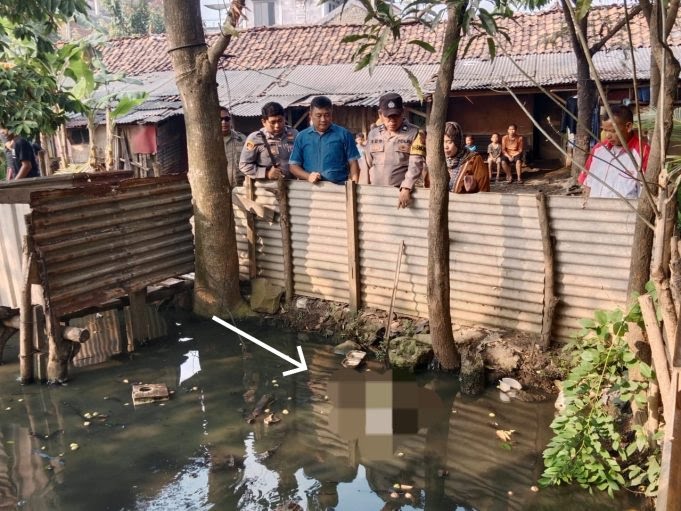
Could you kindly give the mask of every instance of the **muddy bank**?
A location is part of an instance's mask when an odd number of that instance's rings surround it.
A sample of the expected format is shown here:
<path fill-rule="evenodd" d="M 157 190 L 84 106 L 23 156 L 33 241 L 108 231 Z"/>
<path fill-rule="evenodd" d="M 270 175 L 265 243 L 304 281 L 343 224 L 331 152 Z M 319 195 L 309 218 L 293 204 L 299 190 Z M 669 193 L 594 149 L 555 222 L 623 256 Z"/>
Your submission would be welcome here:
<path fill-rule="evenodd" d="M 517 379 L 522 385 L 524 390 L 520 399 L 528 401 L 549 399 L 559 393 L 553 380 L 561 380 L 565 374 L 561 360 L 561 345 L 555 345 L 544 351 L 539 344 L 539 337 L 528 333 L 475 326 L 455 325 L 454 336 L 459 351 L 482 355 L 485 371 L 485 377 L 487 385 L 496 385 L 501 378 L 508 377 Z M 387 311 L 365 308 L 354 314 L 346 304 L 305 297 L 296 296 L 290 308 L 282 306 L 276 314 L 262 315 L 263 320 L 288 327 L 298 332 L 298 340 L 304 344 L 309 338 L 308 334 L 321 334 L 329 344 L 337 345 L 346 341 L 357 343 L 357 348 L 366 351 L 370 358 L 383 359 L 385 346 L 383 342 L 387 326 Z M 427 319 L 393 315 L 389 330 L 392 344 L 395 339 L 414 338 L 429 344 L 429 323 Z"/>

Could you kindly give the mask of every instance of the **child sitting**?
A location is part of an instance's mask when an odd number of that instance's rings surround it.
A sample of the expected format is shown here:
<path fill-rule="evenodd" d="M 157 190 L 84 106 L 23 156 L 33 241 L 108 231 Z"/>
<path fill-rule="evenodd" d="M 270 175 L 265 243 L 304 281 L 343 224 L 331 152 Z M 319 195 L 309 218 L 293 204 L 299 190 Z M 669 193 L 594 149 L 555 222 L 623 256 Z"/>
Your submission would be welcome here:
<path fill-rule="evenodd" d="M 491 182 L 492 179 L 493 166 L 496 166 L 496 182 L 499 182 L 499 173 L 501 165 L 501 152 L 500 135 L 497 133 L 493 133 L 491 136 L 491 142 L 488 146 L 487 150 L 488 156 L 487 165 L 488 163 L 489 178 Z"/>
<path fill-rule="evenodd" d="M 474 143 L 474 141 L 473 136 L 469 135 L 468 134 L 465 138 L 465 146 L 469 151 L 473 152 L 477 152 L 477 147 Z"/>

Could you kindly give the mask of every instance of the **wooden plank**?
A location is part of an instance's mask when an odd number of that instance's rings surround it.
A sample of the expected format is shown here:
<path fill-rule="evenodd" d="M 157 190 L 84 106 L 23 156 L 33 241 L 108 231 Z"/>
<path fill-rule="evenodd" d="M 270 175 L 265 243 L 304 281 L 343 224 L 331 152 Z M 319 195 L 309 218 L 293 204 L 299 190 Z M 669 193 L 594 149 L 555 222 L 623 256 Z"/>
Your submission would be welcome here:
<path fill-rule="evenodd" d="M 669 418 L 671 422 L 667 423 L 665 427 L 665 436 L 663 441 L 661 467 L 656 507 L 656 511 L 678 511 L 681 507 L 681 393 L 679 389 L 681 370 L 674 368 L 672 376 L 672 391 L 669 402 L 669 414 L 665 413 L 665 417 Z"/>
<path fill-rule="evenodd" d="M 233 201 L 235 205 L 245 212 L 254 214 L 259 218 L 269 222 L 273 221 L 275 216 L 275 212 L 273 208 L 256 202 L 255 200 L 247 197 L 241 197 L 235 194 L 233 196 Z"/>
<path fill-rule="evenodd" d="M 278 195 L 280 215 L 280 223 L 282 242 L 284 270 L 285 292 L 286 306 L 290 306 L 293 300 L 294 288 L 294 280 L 293 257 L 291 241 L 291 228 L 290 213 L 288 203 L 288 182 L 281 176 L 278 181 Z"/>
<path fill-rule="evenodd" d="M 350 310 L 355 312 L 359 309 L 361 296 L 360 289 L 359 248 L 359 232 L 357 220 L 357 184 L 353 181 L 348 181 L 345 185 L 345 212 L 348 247 L 348 287 L 350 306 Z"/>
<path fill-rule="evenodd" d="M 249 211 L 246 218 L 247 226 L 246 225 L 248 248 L 248 254 L 249 276 L 251 279 L 256 278 L 257 274 L 256 255 L 256 234 L 254 214 Z M 246 176 L 245 185 L 246 198 L 252 201 L 255 201 L 255 188 L 252 178 Z"/>
<path fill-rule="evenodd" d="M 135 350 L 135 343 L 146 340 L 146 319 L 145 315 L 146 301 L 146 291 L 142 290 L 129 293 L 130 309 L 130 324 L 128 325 L 128 342 L 127 351 L 131 352 Z"/>
<path fill-rule="evenodd" d="M 551 235 L 547 204 L 545 195 L 542 193 L 537 193 L 537 207 L 539 224 L 542 236 L 543 251 L 544 257 L 544 292 L 543 303 L 541 341 L 542 346 L 547 348 L 550 344 L 552 329 L 553 319 L 558 299 L 555 294 L 555 280 L 553 243 Z"/>

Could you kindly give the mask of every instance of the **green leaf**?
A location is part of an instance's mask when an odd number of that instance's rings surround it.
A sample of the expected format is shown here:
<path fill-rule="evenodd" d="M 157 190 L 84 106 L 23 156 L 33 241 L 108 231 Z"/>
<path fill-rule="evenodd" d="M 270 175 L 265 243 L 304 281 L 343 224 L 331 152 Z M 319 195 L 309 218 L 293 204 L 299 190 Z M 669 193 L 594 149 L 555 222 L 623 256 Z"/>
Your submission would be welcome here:
<path fill-rule="evenodd" d="M 432 45 L 425 41 L 421 40 L 412 40 L 407 43 L 410 44 L 414 44 L 431 53 L 435 53 L 435 49 Z"/>
<path fill-rule="evenodd" d="M 369 36 L 366 34 L 352 34 L 342 38 L 341 42 L 344 43 L 351 43 L 364 39 L 365 39 Z"/>
<path fill-rule="evenodd" d="M 591 7 L 591 0 L 577 0 L 576 5 L 575 16 L 577 20 L 583 19 L 588 13 Z"/>
<path fill-rule="evenodd" d="M 112 111 L 110 115 L 113 120 L 124 115 L 131 111 L 132 109 L 146 101 L 148 95 L 146 92 L 140 95 L 127 95 L 122 97 L 119 101 L 117 105 Z"/>
<path fill-rule="evenodd" d="M 420 101 L 424 101 L 424 94 L 417 77 L 407 68 L 403 65 L 402 68 L 408 76 L 411 83 L 414 88 L 417 95 Z"/>

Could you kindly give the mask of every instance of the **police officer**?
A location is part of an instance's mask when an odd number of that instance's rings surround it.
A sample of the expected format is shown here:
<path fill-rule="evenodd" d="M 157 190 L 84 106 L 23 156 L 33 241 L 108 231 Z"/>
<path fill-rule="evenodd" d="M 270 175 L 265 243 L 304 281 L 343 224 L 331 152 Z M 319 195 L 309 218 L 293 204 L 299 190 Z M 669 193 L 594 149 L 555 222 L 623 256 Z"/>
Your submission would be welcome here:
<path fill-rule="evenodd" d="M 231 115 L 229 111 L 226 107 L 220 106 L 220 112 L 221 130 L 227 162 L 227 170 L 229 181 L 231 187 L 239 186 L 243 181 L 243 175 L 238 172 L 240 155 L 246 139 L 245 135 L 233 129 L 232 130 Z"/>
<path fill-rule="evenodd" d="M 284 109 L 279 103 L 270 102 L 263 105 L 261 119 L 264 128 L 250 134 L 247 138 L 240 157 L 239 170 L 244 174 L 257 179 L 270 179 L 275 180 L 282 176 L 292 178 L 289 168 L 289 159 L 297 134 L 297 130 L 285 124 Z"/>
<path fill-rule="evenodd" d="M 400 188 L 398 204 L 398 208 L 407 208 L 411 202 L 411 193 L 415 183 L 422 173 L 425 167 L 425 137 L 423 132 L 416 126 L 407 122 L 404 118 L 403 100 L 399 94 L 389 93 L 382 96 L 379 100 L 379 116 L 382 123 L 370 130 L 364 153 L 364 164 L 368 172 L 369 184 L 394 186 Z"/>

